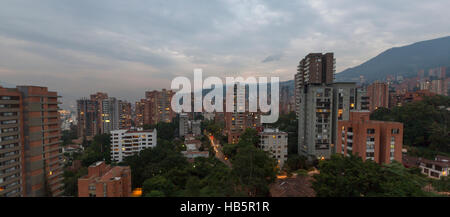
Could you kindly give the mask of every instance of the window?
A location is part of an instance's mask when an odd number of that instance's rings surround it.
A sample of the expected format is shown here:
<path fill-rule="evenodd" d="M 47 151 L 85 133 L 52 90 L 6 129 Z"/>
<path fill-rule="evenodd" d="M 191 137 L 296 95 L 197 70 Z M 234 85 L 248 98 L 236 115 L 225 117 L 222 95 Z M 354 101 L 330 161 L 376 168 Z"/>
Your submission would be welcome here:
<path fill-rule="evenodd" d="M 371 128 L 367 129 L 367 134 L 375 134 L 375 129 Z"/>
<path fill-rule="evenodd" d="M 391 133 L 394 134 L 399 134 L 399 129 L 397 128 L 395 128 L 391 130 Z"/>

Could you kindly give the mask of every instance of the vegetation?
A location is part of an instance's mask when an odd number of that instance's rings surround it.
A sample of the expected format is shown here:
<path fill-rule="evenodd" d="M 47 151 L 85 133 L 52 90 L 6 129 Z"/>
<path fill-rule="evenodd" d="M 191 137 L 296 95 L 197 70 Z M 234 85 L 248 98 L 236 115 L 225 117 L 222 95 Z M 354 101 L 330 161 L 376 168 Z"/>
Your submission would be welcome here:
<path fill-rule="evenodd" d="M 77 139 L 77 132 L 76 125 L 72 125 L 70 130 L 63 130 L 62 133 L 62 146 L 66 146 L 67 145 L 72 144 L 72 140 Z"/>
<path fill-rule="evenodd" d="M 213 156 L 212 154 L 210 158 L 196 158 L 193 163 L 189 163 L 183 155 L 177 149 L 175 142 L 162 139 L 158 140 L 158 145 L 154 148 L 147 149 L 142 151 L 137 155 L 127 157 L 120 165 L 130 165 L 132 172 L 132 183 L 133 187 L 142 187 L 144 195 L 149 197 L 172 196 L 187 196 L 191 197 L 202 196 L 208 197 L 225 196 L 264 196 L 268 195 L 268 185 L 276 178 L 275 161 L 264 152 L 251 143 L 257 141 L 257 134 L 249 129 L 243 135 L 238 147 L 235 151 L 236 155 L 231 160 L 233 166 L 232 170 Z"/>
<path fill-rule="evenodd" d="M 444 176 L 440 178 L 442 179 L 432 181 L 432 185 L 435 190 L 439 192 L 450 192 L 450 177 L 446 176 L 445 178 Z"/>
<path fill-rule="evenodd" d="M 82 166 L 79 171 L 70 171 L 66 169 L 65 170 L 63 175 L 64 177 L 65 192 L 64 193 L 65 196 L 77 196 L 78 191 L 77 184 L 77 179 L 87 174 L 87 167 L 94 163 L 98 161 L 104 161 L 108 164 L 112 163 L 111 162 L 110 151 L 111 146 L 110 141 L 110 134 L 99 134 L 94 137 L 92 141 L 86 143 L 88 144 L 83 153 L 75 153 L 71 156 L 65 156 L 69 157 L 68 162 L 69 164 L 75 160 L 81 160 Z"/>
<path fill-rule="evenodd" d="M 426 98 L 421 101 L 409 103 L 400 107 L 395 107 L 390 110 L 385 108 L 378 109 L 371 115 L 371 119 L 378 120 L 403 122 L 404 126 L 404 139 L 403 143 L 408 146 L 428 149 L 433 151 L 434 155 L 439 152 L 450 153 L 450 112 L 446 109 L 450 107 L 450 97 L 440 96 Z M 419 156 L 426 155 L 420 151 L 424 149 L 416 149 L 414 153 Z"/>
<path fill-rule="evenodd" d="M 83 153 L 80 157 L 81 162 L 83 167 L 87 167 L 92 164 L 98 161 L 104 161 L 108 164 L 111 164 L 111 145 L 110 134 L 99 134 L 95 136 L 94 136 L 93 140 L 90 143 L 85 149 Z"/>
<path fill-rule="evenodd" d="M 292 112 L 288 114 L 281 115 L 276 123 L 270 125 L 270 127 L 278 128 L 280 130 L 288 133 L 288 154 L 291 155 L 297 155 L 298 151 L 298 120 L 297 120 L 295 112 Z"/>
<path fill-rule="evenodd" d="M 330 160 L 324 160 L 319 163 L 320 174 L 314 175 L 313 189 L 316 191 L 317 196 L 322 197 L 361 197 L 366 196 L 370 197 L 374 196 L 379 197 L 411 197 L 432 196 L 432 194 L 422 190 L 427 183 L 426 179 L 414 170 L 404 168 L 400 163 L 394 162 L 388 165 L 381 166 L 370 160 L 363 162 L 361 158 L 354 155 L 347 157 L 340 155 L 333 155 Z"/>
<path fill-rule="evenodd" d="M 80 171 L 75 172 L 67 170 L 65 170 L 63 174 L 64 180 L 63 182 L 65 187 L 64 190 L 64 195 L 67 196 L 75 196 L 75 198 L 78 194 L 78 179 L 88 173 L 86 167 L 84 167 L 79 170 Z"/>

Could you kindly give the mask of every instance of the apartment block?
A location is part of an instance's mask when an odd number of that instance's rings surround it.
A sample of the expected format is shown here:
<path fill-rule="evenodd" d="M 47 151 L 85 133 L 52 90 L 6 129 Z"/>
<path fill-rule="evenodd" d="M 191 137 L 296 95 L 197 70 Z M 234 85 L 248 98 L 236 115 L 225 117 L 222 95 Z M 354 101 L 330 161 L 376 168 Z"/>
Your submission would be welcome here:
<path fill-rule="evenodd" d="M 96 101 L 88 100 L 90 99 L 83 99 L 77 100 L 77 117 L 78 137 L 81 138 L 91 138 L 97 134 L 98 126 L 98 105 Z"/>
<path fill-rule="evenodd" d="M 118 102 L 119 116 L 119 129 L 130 129 L 132 126 L 132 112 L 131 103 L 130 103 L 126 101 L 119 100 Z"/>
<path fill-rule="evenodd" d="M 47 87 L 29 86 L 18 86 L 17 89 L 22 93 L 23 108 L 24 136 L 25 182 L 25 188 L 26 196 L 60 196 L 63 192 L 63 166 L 61 144 L 61 135 L 60 122 L 58 112 L 58 96 L 56 92 L 48 91 Z"/>
<path fill-rule="evenodd" d="M 98 92 L 94 94 L 91 94 L 90 96 L 90 100 L 96 103 L 96 110 L 97 116 L 96 121 L 97 119 L 97 129 L 95 134 L 94 135 L 101 133 L 102 133 L 102 129 L 103 125 L 102 123 L 103 105 L 102 107 L 103 100 L 108 99 L 108 93 Z"/>
<path fill-rule="evenodd" d="M 287 160 L 288 154 L 288 134 L 285 132 L 280 131 L 276 129 L 265 128 L 262 132 L 259 133 L 260 139 L 260 145 L 261 149 L 269 153 L 271 157 L 272 157 L 277 160 L 278 166 L 279 168 L 283 168 L 284 164 Z"/>
<path fill-rule="evenodd" d="M 320 158 L 330 158 L 332 151 L 333 119 L 334 121 L 333 112 L 333 87 L 324 84 L 322 85 L 309 85 L 302 94 L 301 98 L 301 102 L 298 108 L 298 117 L 299 131 L 298 135 L 299 143 L 298 148 L 299 154 L 308 157 L 309 159 Z"/>
<path fill-rule="evenodd" d="M 369 104 L 369 110 L 372 112 L 376 110 L 378 108 L 384 107 L 385 108 L 389 108 L 389 86 L 387 83 L 375 82 L 374 83 L 368 86 L 367 89 L 367 94 L 369 98 L 370 103 Z"/>
<path fill-rule="evenodd" d="M 402 163 L 402 157 L 403 129 L 403 124 L 398 122 L 375 121 L 369 119 L 371 113 L 367 111 L 352 111 L 350 115 L 350 119 L 341 121 L 338 122 L 338 129 L 340 132 L 340 137 L 337 142 L 336 148 L 336 152 L 345 155 L 352 153 L 359 156 L 364 160 L 372 160 L 381 164 L 389 164 L 394 160 Z"/>
<path fill-rule="evenodd" d="M 261 112 L 249 112 L 249 100 L 246 96 L 245 89 L 245 84 L 237 83 L 233 86 L 227 87 L 226 96 L 225 100 L 233 100 L 233 106 L 231 111 L 225 109 L 223 116 L 225 123 L 225 127 L 224 131 L 228 138 L 228 142 L 233 144 L 238 143 L 241 134 L 248 128 L 253 128 L 257 129 L 261 128 L 261 119 L 260 121 Z M 221 113 L 217 113 L 216 118 L 220 117 Z"/>
<path fill-rule="evenodd" d="M 78 179 L 78 197 L 131 197 L 131 170 L 129 166 L 111 166 L 102 161 L 100 161 L 95 163 L 88 167 L 88 174 Z"/>
<path fill-rule="evenodd" d="M 0 85 L 0 197 L 11 197 L 24 196 L 26 195 L 25 180 L 25 170 L 24 147 L 24 137 L 23 116 L 22 97 L 20 92 L 15 88 L 2 88 Z"/>
<path fill-rule="evenodd" d="M 102 111 L 101 118 L 102 124 L 101 133 L 110 133 L 111 131 L 119 129 L 119 103 L 117 99 L 113 97 L 109 97 L 109 98 L 103 100 L 102 103 Z"/>
<path fill-rule="evenodd" d="M 431 178 L 438 179 L 439 179 L 443 177 L 447 177 L 450 171 L 450 158 L 445 156 L 437 155 L 434 160 L 430 160 L 422 158 L 419 159 L 419 167 L 421 170 L 421 172 Z"/>
<path fill-rule="evenodd" d="M 189 132 L 189 118 L 188 114 L 184 113 L 180 113 L 179 116 L 179 136 L 181 137 L 187 135 Z"/>
<path fill-rule="evenodd" d="M 147 148 L 156 147 L 157 143 L 157 129 L 149 130 L 138 130 L 117 130 L 111 131 L 111 160 L 117 162 L 122 162 L 125 157 L 134 155 Z"/>
<path fill-rule="evenodd" d="M 146 102 L 144 114 L 144 124 L 148 124 L 152 125 L 157 123 L 162 122 L 170 123 L 175 116 L 175 112 L 171 108 L 171 102 L 172 98 L 175 93 L 171 90 L 162 89 L 162 91 L 146 91 Z"/>
<path fill-rule="evenodd" d="M 145 99 L 141 99 L 141 100 L 135 103 L 134 120 L 134 126 L 138 128 L 139 128 L 143 127 L 144 123 L 144 118 L 145 102 L 146 104 Z"/>

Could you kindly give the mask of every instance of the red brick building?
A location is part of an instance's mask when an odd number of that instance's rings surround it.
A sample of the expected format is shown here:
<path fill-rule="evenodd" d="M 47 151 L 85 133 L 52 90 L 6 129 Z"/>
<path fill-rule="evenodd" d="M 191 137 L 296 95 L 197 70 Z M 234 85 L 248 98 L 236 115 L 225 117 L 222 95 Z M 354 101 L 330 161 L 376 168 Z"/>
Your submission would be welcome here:
<path fill-rule="evenodd" d="M 403 129 L 403 124 L 398 122 L 373 121 L 369 119 L 370 112 L 357 111 L 353 112 L 350 112 L 350 119 L 345 121 L 338 121 L 338 129 L 341 133 L 337 140 L 336 153 L 347 155 L 350 153 L 360 156 L 363 160 L 370 159 L 378 163 L 390 163 L 394 160 L 402 163 L 402 157 Z"/>
<path fill-rule="evenodd" d="M 88 175 L 82 177 L 78 179 L 78 197 L 131 197 L 131 170 L 129 166 L 116 166 L 112 167 L 104 162 L 100 161 L 95 163 L 88 168 Z"/>

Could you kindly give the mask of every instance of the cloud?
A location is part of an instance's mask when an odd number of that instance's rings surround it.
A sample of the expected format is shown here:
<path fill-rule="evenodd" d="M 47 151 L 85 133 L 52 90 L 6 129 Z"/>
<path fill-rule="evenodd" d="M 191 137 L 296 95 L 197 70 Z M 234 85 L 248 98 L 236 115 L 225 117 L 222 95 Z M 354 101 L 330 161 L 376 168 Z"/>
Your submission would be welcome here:
<path fill-rule="evenodd" d="M 194 68 L 203 68 L 204 76 L 263 75 L 278 75 L 282 81 L 293 79 L 299 59 L 311 52 L 334 52 L 337 60 L 337 72 L 358 65 L 390 47 L 404 45 L 418 41 L 450 35 L 450 29 L 441 27 L 450 26 L 449 1 L 437 0 L 432 2 L 404 0 L 394 1 L 385 0 L 373 1 L 343 0 L 299 0 L 295 1 L 255 0 L 184 1 L 112 0 L 42 0 L 38 1 L 14 0 L 5 0 L 0 8 L 0 77 L 2 81 L 15 84 L 45 85 L 63 95 L 64 107 L 75 99 L 97 91 L 107 91 L 111 96 L 126 98 L 133 101 L 143 97 L 145 90 L 168 88 L 173 77 L 182 75 L 192 77 Z"/>
<path fill-rule="evenodd" d="M 281 59 L 282 55 L 283 54 L 277 54 L 268 56 L 263 60 L 262 59 L 262 63 L 265 63 L 275 61 L 279 61 Z"/>

